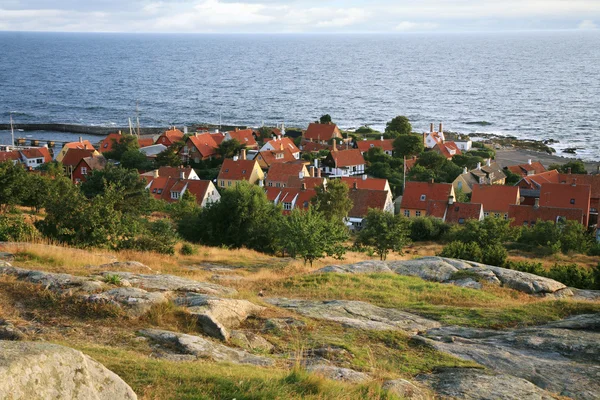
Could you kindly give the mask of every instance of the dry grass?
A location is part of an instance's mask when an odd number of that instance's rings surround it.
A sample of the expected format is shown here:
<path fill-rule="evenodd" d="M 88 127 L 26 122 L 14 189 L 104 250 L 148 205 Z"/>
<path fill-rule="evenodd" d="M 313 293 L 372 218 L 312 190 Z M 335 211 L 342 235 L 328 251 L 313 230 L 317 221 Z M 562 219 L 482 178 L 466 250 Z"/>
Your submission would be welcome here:
<path fill-rule="evenodd" d="M 544 268 L 548 269 L 557 264 L 575 264 L 584 268 L 591 268 L 597 266 L 600 261 L 597 256 L 590 256 L 582 254 L 570 254 L 566 255 L 561 253 L 544 257 L 539 257 L 530 253 L 518 250 L 511 250 L 508 257 L 509 261 L 520 262 L 530 262 L 541 263 Z"/>

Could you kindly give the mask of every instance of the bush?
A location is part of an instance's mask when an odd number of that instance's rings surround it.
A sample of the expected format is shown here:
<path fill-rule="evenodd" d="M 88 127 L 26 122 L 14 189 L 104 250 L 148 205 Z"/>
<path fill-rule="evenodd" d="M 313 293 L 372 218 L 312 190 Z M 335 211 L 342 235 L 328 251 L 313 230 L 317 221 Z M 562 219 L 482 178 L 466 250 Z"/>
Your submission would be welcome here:
<path fill-rule="evenodd" d="M 553 255 L 561 251 L 566 254 L 571 252 L 586 254 L 592 245 L 592 236 L 583 225 L 575 221 L 567 221 L 564 223 L 555 223 L 552 221 L 544 221 L 538 220 L 534 227 L 522 227 L 521 235 L 519 242 L 527 244 L 540 246 L 548 248 Z"/>
<path fill-rule="evenodd" d="M 120 248 L 127 249 L 131 249 L 141 251 L 152 251 L 163 254 L 173 255 L 175 252 L 175 245 L 177 242 L 177 234 L 171 222 L 167 220 L 158 220 L 158 221 L 151 223 L 149 228 L 139 236 L 125 241 L 120 244 Z"/>
<path fill-rule="evenodd" d="M 593 256 L 600 256 L 600 243 L 597 243 L 593 245 L 589 248 L 588 255 Z"/>
<path fill-rule="evenodd" d="M 482 262 L 483 253 L 480 247 L 477 243 L 473 242 L 466 243 L 459 241 L 453 241 L 444 247 L 441 253 L 437 254 L 442 257 L 461 259 L 473 261 L 478 262 Z"/>
<path fill-rule="evenodd" d="M 180 250 L 180 254 L 185 255 L 192 255 L 197 253 L 197 252 L 196 248 L 192 245 L 188 243 L 184 243 L 181 248 Z"/>
<path fill-rule="evenodd" d="M 0 241 L 23 242 L 31 241 L 38 236 L 38 232 L 35 227 L 28 223 L 21 217 L 14 217 L 0 216 Z"/>
<path fill-rule="evenodd" d="M 484 247 L 483 250 L 482 262 L 485 264 L 497 266 L 504 266 L 507 260 L 508 254 L 507 250 L 502 245 L 497 244 Z"/>
<path fill-rule="evenodd" d="M 596 290 L 600 289 L 600 265 L 589 269 L 581 267 L 576 264 L 556 264 L 546 271 L 541 263 L 525 262 L 507 262 L 506 267 L 511 269 L 534 274 L 556 280 L 568 286 L 583 289 L 591 289 Z"/>
<path fill-rule="evenodd" d="M 414 241 L 428 241 L 437 240 L 449 230 L 449 226 L 440 219 L 429 217 L 418 217 L 410 220 L 411 221 L 410 228 L 410 238 Z"/>

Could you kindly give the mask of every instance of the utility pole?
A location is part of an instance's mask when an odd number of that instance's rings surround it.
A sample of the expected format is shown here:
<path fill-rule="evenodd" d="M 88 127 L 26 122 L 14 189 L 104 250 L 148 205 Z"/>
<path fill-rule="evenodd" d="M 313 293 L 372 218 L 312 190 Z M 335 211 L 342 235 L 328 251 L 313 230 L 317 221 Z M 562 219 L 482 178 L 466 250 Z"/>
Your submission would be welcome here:
<path fill-rule="evenodd" d="M 10 113 L 10 117 L 11 133 L 11 146 L 14 147 L 14 129 L 13 124 L 12 113 Z"/>
<path fill-rule="evenodd" d="M 406 181 L 406 156 L 404 156 L 403 159 L 403 195 L 404 193 Z"/>

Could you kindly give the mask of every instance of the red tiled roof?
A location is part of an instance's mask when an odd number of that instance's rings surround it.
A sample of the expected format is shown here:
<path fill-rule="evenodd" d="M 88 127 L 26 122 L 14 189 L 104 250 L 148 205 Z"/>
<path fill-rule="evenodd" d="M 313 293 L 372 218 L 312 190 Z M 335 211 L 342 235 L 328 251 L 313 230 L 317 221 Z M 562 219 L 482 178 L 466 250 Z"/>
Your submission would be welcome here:
<path fill-rule="evenodd" d="M 69 148 L 62 159 L 61 163 L 66 166 L 72 166 L 74 167 L 84 158 L 92 156 L 95 150 L 85 149 L 73 148 Z"/>
<path fill-rule="evenodd" d="M 361 177 L 340 177 L 341 181 L 347 184 L 350 189 L 354 188 L 355 186 L 359 189 L 379 190 L 383 191 L 387 190 L 388 184 L 387 179 L 374 178 L 368 177 L 364 179 Z"/>
<path fill-rule="evenodd" d="M 559 182 L 561 183 L 572 184 L 574 180 L 577 185 L 583 184 L 590 185 L 591 189 L 591 193 L 590 197 L 594 199 L 600 198 L 600 174 L 595 175 L 573 174 L 564 174 L 560 173 L 559 176 Z"/>
<path fill-rule="evenodd" d="M 331 151 L 330 154 L 331 158 L 334 160 L 336 169 L 337 168 L 360 165 L 364 165 L 365 161 L 359 149 L 351 149 L 347 150 L 341 150 Z"/>
<path fill-rule="evenodd" d="M 327 124 L 311 123 L 308 127 L 304 134 L 304 138 L 312 140 L 327 141 L 332 139 L 341 137 L 338 127 L 334 124 Z"/>
<path fill-rule="evenodd" d="M 50 154 L 48 149 L 45 147 L 38 147 L 40 148 L 35 148 L 25 149 L 20 151 L 23 156 L 29 159 L 42 157 L 44 158 L 44 162 L 48 162 L 52 161 L 52 158 Z"/>
<path fill-rule="evenodd" d="M 271 165 L 268 171 L 266 181 L 268 186 L 268 182 L 278 182 L 287 183 L 290 177 L 299 177 L 300 172 L 304 171 L 304 165 L 299 163 L 276 163 Z"/>
<path fill-rule="evenodd" d="M 287 183 L 287 187 L 300 188 L 303 182 L 309 190 L 316 187 L 317 186 L 322 186 L 327 180 L 323 177 L 306 177 L 301 180 L 297 175 L 295 176 L 289 176 Z"/>
<path fill-rule="evenodd" d="M 200 134 L 197 134 L 188 138 L 188 141 L 192 143 L 202 157 L 205 158 L 211 157 L 217 154 L 217 149 L 218 145 L 215 141 L 213 136 L 209 133 L 204 133 Z M 192 152 L 189 156 L 191 157 Z"/>
<path fill-rule="evenodd" d="M 189 177 L 194 168 L 190 167 L 183 167 L 185 168 L 177 167 L 162 166 L 158 168 L 158 173 L 159 177 L 180 178 L 180 174 L 183 170 L 185 179 L 189 179 Z"/>
<path fill-rule="evenodd" d="M 406 209 L 427 210 L 427 202 L 430 200 L 448 201 L 449 196 L 452 192 L 452 184 L 444 183 L 416 182 L 407 182 L 402 199 L 401 208 Z"/>
<path fill-rule="evenodd" d="M 77 165 L 78 166 L 82 163 L 86 164 L 90 170 L 102 170 L 106 167 L 107 163 L 107 161 L 105 157 L 101 155 L 97 155 L 99 156 L 92 156 L 83 158 Z"/>
<path fill-rule="evenodd" d="M 138 140 L 138 144 L 140 148 L 146 147 L 150 146 L 154 144 L 154 140 L 151 138 L 139 138 Z"/>
<path fill-rule="evenodd" d="M 306 141 L 301 143 L 302 150 L 305 152 L 318 152 L 322 150 L 330 150 L 332 146 L 318 143 L 316 142 L 312 142 Z"/>
<path fill-rule="evenodd" d="M 207 192 L 210 187 L 211 182 L 206 180 L 186 180 L 187 186 L 186 191 L 194 195 L 198 204 L 201 204 Z"/>
<path fill-rule="evenodd" d="M 426 215 L 437 218 L 444 219 L 446 211 L 448 204 L 448 200 L 430 200 L 427 202 Z"/>
<path fill-rule="evenodd" d="M 273 202 L 277 199 L 278 204 L 291 203 L 295 200 L 295 208 L 306 209 L 310 206 L 312 198 L 316 197 L 316 191 L 313 189 L 307 189 L 287 187 L 285 188 L 268 187 L 266 190 L 266 194 L 269 201 Z M 283 210 L 283 214 L 289 214 L 290 211 Z"/>
<path fill-rule="evenodd" d="M 262 161 L 266 167 L 270 166 L 277 163 L 287 163 L 291 162 L 296 161 L 296 159 L 289 148 L 284 148 L 284 150 L 273 150 L 275 151 L 268 150 L 264 151 L 260 151 L 256 157 L 257 161 Z M 277 158 L 279 154 L 281 158 Z"/>
<path fill-rule="evenodd" d="M 527 176 L 528 172 L 533 171 L 534 174 L 539 174 L 546 171 L 546 168 L 539 162 L 538 161 L 530 163 L 508 166 L 507 168 L 513 173 L 522 176 Z"/>
<path fill-rule="evenodd" d="M 493 185 L 488 185 L 474 184 L 472 190 L 471 203 L 482 203 L 485 212 L 496 212 L 507 213 L 510 205 L 519 204 L 520 188 L 515 186 Z"/>
<path fill-rule="evenodd" d="M 235 161 L 232 159 L 225 159 L 220 170 L 218 177 L 219 180 L 230 180 L 234 181 L 249 180 L 257 162 L 256 160 L 239 160 Z"/>
<path fill-rule="evenodd" d="M 418 159 L 415 155 L 414 157 L 407 159 L 406 160 L 406 172 L 410 171 L 416 164 L 418 160 Z"/>
<path fill-rule="evenodd" d="M 0 162 L 11 161 L 18 161 L 20 160 L 20 156 L 18 152 L 19 151 L 9 151 L 7 152 L 0 152 Z"/>
<path fill-rule="evenodd" d="M 448 142 L 438 143 L 433 149 L 445 157 L 445 158 L 450 159 L 454 156 L 457 155 L 461 155 L 462 153 L 455 143 L 456 142 L 449 141 Z"/>
<path fill-rule="evenodd" d="M 265 145 L 270 144 L 275 149 L 281 149 L 281 146 L 288 149 L 293 153 L 297 153 L 300 151 L 298 148 L 290 138 L 286 137 L 283 137 L 279 138 L 266 140 L 263 146 L 263 149 Z"/>
<path fill-rule="evenodd" d="M 555 170 L 550 170 L 552 171 L 547 171 L 537 174 L 523 177 L 517 184 L 520 188 L 526 189 L 530 189 L 534 190 L 539 189 L 542 184 L 547 183 L 559 183 L 559 173 Z"/>
<path fill-rule="evenodd" d="M 157 178 L 151 178 L 151 184 L 149 188 L 150 193 L 153 197 L 157 199 L 161 199 L 162 195 L 168 184 L 170 179 L 168 176 L 160 177 L 160 176 Z"/>
<path fill-rule="evenodd" d="M 479 220 L 483 213 L 483 205 L 476 203 L 456 203 L 447 206 L 445 218 L 445 222 L 450 223 L 463 223 L 464 221 L 472 219 Z"/>
<path fill-rule="evenodd" d="M 119 133 L 109 133 L 100 143 L 99 152 L 104 153 L 102 152 L 112 151 L 115 142 L 119 143 L 122 137 L 123 136 Z"/>
<path fill-rule="evenodd" d="M 213 133 L 215 134 L 211 134 L 211 136 L 217 145 L 217 146 L 221 144 L 223 141 L 225 137 L 225 135 L 221 133 Z"/>
<path fill-rule="evenodd" d="M 71 142 L 67 143 L 63 146 L 69 149 L 83 149 L 94 150 L 94 147 L 89 140 L 81 140 L 83 141 Z"/>
<path fill-rule="evenodd" d="M 351 210 L 349 212 L 349 217 L 362 218 L 366 216 L 370 208 L 384 211 L 389 194 L 389 191 L 360 189 L 351 189 L 349 192 L 349 197 L 352 201 L 353 205 Z"/>
<path fill-rule="evenodd" d="M 249 148 L 258 147 L 258 145 L 254 137 L 252 129 L 245 129 L 243 130 L 231 131 L 227 132 L 231 138 L 236 140 L 242 144 Z"/>
<path fill-rule="evenodd" d="M 393 145 L 394 139 L 385 139 L 383 140 L 365 140 L 357 142 L 357 147 L 362 153 L 366 152 L 371 148 L 381 148 L 385 151 L 393 151 Z"/>
<path fill-rule="evenodd" d="M 558 217 L 563 217 L 569 220 L 576 221 L 583 224 L 584 222 L 584 215 L 583 210 L 570 208 L 544 207 L 538 207 L 522 205 L 511 205 L 509 208 L 509 218 L 513 220 L 511 224 L 513 226 L 522 226 L 526 222 L 530 225 L 538 220 L 547 221 L 556 221 Z"/>
<path fill-rule="evenodd" d="M 184 137 L 184 133 L 180 130 L 176 128 L 173 129 L 169 130 L 168 130 L 162 135 L 166 136 L 171 142 L 175 142 L 182 139 Z"/>
<path fill-rule="evenodd" d="M 549 207 L 573 209 L 579 209 L 583 210 L 584 218 L 584 225 L 587 226 L 590 208 L 591 190 L 590 185 L 578 184 L 574 185 L 570 184 L 552 183 L 546 183 L 541 186 L 539 202 L 540 207 Z"/>

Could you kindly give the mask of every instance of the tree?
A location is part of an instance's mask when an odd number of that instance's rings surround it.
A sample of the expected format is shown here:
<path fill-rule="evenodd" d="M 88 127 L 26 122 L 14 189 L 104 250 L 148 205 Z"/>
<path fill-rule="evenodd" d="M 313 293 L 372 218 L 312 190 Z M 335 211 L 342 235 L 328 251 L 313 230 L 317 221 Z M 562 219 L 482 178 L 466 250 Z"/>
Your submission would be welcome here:
<path fill-rule="evenodd" d="M 19 164 L 14 164 L 9 161 L 8 162 L 0 163 L 0 210 L 6 212 L 9 207 L 13 205 L 20 204 L 26 193 L 26 170 Z"/>
<path fill-rule="evenodd" d="M 412 133 L 412 127 L 407 117 L 403 116 L 397 116 L 386 124 L 385 133 L 389 135 L 392 138 L 396 137 L 399 135 L 407 135 Z"/>
<path fill-rule="evenodd" d="M 325 218 L 332 220 L 337 220 L 341 221 L 347 218 L 349 212 L 353 207 L 352 201 L 349 197 L 349 189 L 347 185 L 340 180 L 329 180 L 326 185 L 320 185 L 315 187 L 316 195 L 312 200 L 312 203 L 317 211 L 323 214 Z"/>
<path fill-rule="evenodd" d="M 506 176 L 505 184 L 511 186 L 513 186 L 517 184 L 522 178 L 521 176 L 512 172 L 507 168 L 503 169 L 503 171 Z"/>
<path fill-rule="evenodd" d="M 394 152 L 394 156 L 399 158 L 415 156 L 423 153 L 424 149 L 424 144 L 423 139 L 420 135 L 408 134 L 406 135 L 401 135 L 396 138 L 393 143 Z"/>
<path fill-rule="evenodd" d="M 330 115 L 328 114 L 324 114 L 326 115 L 321 116 L 319 120 L 321 124 L 330 124 L 332 121 L 332 119 Z"/>
<path fill-rule="evenodd" d="M 478 156 L 471 155 L 467 153 L 463 154 L 457 154 L 452 157 L 452 162 L 458 166 L 462 168 L 475 169 L 479 163 L 484 164 L 484 159 Z"/>
<path fill-rule="evenodd" d="M 365 219 L 363 219 L 363 228 L 359 233 L 357 240 L 357 245 L 372 247 L 379 256 L 381 260 L 385 260 L 390 251 L 402 252 L 402 248 L 407 245 L 410 241 L 409 237 L 410 231 L 409 227 L 410 223 L 406 218 L 383 211 L 375 209 L 370 209 Z"/>
<path fill-rule="evenodd" d="M 157 167 L 164 166 L 177 167 L 182 165 L 182 160 L 178 153 L 171 147 L 170 147 L 157 154 L 155 161 L 155 166 Z"/>
<path fill-rule="evenodd" d="M 233 140 L 222 141 L 217 148 L 217 152 L 221 157 L 223 159 L 227 158 L 231 158 L 235 155 L 239 154 L 241 150 L 245 149 L 246 145 L 241 143 L 236 139 L 231 139 Z"/>
<path fill-rule="evenodd" d="M 511 220 L 498 217 L 489 216 L 481 221 L 473 219 L 467 220 L 464 225 L 454 225 L 446 235 L 446 241 L 460 241 L 465 243 L 474 242 L 483 248 L 490 245 L 502 244 L 516 240 L 519 235 L 519 229 L 510 226 Z"/>
<path fill-rule="evenodd" d="M 139 144 L 137 136 L 133 135 L 125 134 L 120 136 L 120 140 L 113 139 L 112 150 L 104 153 L 104 155 L 107 159 L 111 159 L 120 161 L 125 153 L 132 150 L 139 150 Z"/>
<path fill-rule="evenodd" d="M 44 207 L 45 202 L 51 194 L 52 179 L 46 176 L 35 174 L 26 174 L 25 179 L 24 195 L 21 204 L 31 207 L 36 213 L 39 213 L 40 209 Z"/>
<path fill-rule="evenodd" d="M 136 149 L 132 149 L 127 151 L 122 154 L 121 161 L 120 165 L 126 169 L 132 169 L 146 171 L 151 169 L 153 165 L 151 161 L 147 159 L 146 155 L 142 153 Z"/>
<path fill-rule="evenodd" d="M 286 251 L 294 258 L 298 256 L 302 257 L 305 264 L 309 262 L 311 266 L 315 260 L 322 258 L 326 255 L 335 255 L 340 257 L 346 249 L 343 246 L 343 242 L 348 239 L 348 229 L 341 220 L 329 220 L 311 206 L 306 210 L 294 209 L 289 216 L 282 219 L 279 231 L 279 246 Z"/>
<path fill-rule="evenodd" d="M 548 170 L 556 169 L 559 173 L 569 173 L 576 174 L 588 174 L 585 168 L 585 164 L 580 160 L 573 160 L 575 161 L 570 161 L 564 164 L 553 164 L 549 166 Z"/>

